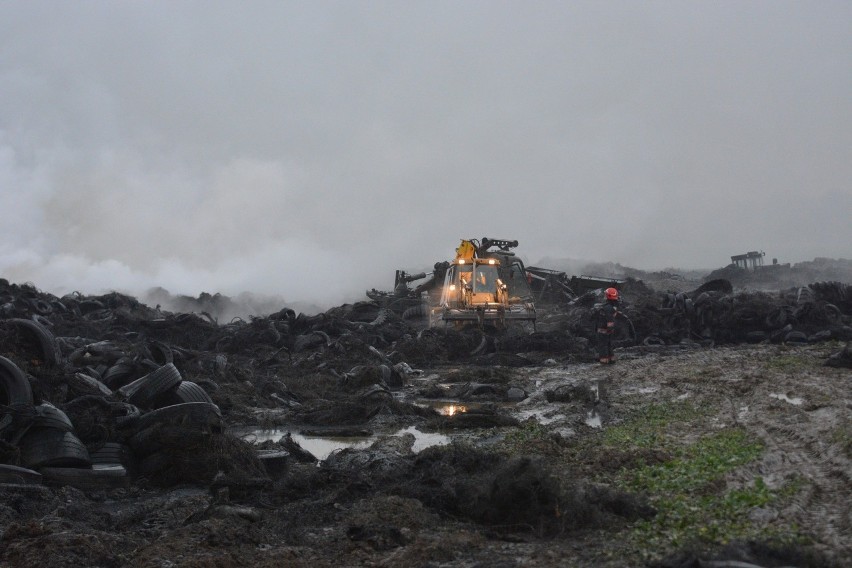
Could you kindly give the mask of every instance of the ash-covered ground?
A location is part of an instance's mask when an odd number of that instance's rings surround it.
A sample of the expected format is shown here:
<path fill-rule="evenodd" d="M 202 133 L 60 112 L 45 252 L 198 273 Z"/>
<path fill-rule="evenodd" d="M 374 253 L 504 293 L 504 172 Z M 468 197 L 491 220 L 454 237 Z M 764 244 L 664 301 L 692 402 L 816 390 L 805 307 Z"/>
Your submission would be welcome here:
<path fill-rule="evenodd" d="M 0 281 L 0 528 L 0 564 L 18 566 L 845 566 L 852 560 L 850 387 L 852 288 L 841 280 L 819 280 L 772 290 L 743 286 L 717 275 L 705 281 L 653 287 L 634 276 L 624 284 L 615 366 L 596 365 L 591 314 L 598 297 L 592 293 L 570 304 L 540 306 L 536 327 L 495 330 L 432 328 L 365 301 L 310 315 L 285 308 L 261 317 L 219 321 L 214 313 L 167 312 L 122 294 L 52 296 L 29 286 Z M 312 439 L 338 445 L 320 461 L 308 451 Z"/>

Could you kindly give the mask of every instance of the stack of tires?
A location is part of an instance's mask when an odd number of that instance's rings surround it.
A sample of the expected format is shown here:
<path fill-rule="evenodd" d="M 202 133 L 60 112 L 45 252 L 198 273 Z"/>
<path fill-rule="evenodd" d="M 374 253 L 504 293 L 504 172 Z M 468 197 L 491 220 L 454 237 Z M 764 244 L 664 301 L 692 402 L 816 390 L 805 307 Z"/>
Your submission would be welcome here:
<path fill-rule="evenodd" d="M 5 410 L 0 421 L 0 437 L 6 442 L 18 448 L 20 465 L 24 471 L 18 473 L 22 481 L 38 480 L 65 483 L 69 475 L 75 485 L 115 486 L 117 479 L 119 485 L 127 482 L 127 471 L 122 467 L 105 470 L 93 468 L 92 459 L 85 445 L 75 434 L 73 425 L 66 414 L 61 410 L 46 402 L 34 406 L 32 390 L 26 376 L 14 362 L 0 356 L 0 406 Z"/>
<path fill-rule="evenodd" d="M 122 415 L 111 418 L 110 435 L 95 439 L 82 424 L 83 440 L 78 436 L 72 421 L 64 411 L 46 402 L 34 404 L 33 392 L 26 374 L 11 360 L 0 356 L 0 440 L 16 450 L 15 463 L 3 467 L 20 469 L 0 472 L 17 480 L 38 480 L 47 484 L 73 485 L 82 489 L 106 489 L 128 486 L 131 476 L 156 477 L 172 466 L 176 456 L 186 456 L 188 447 L 209 442 L 211 436 L 222 432 L 221 413 L 205 390 L 195 382 L 183 381 L 177 368 L 170 361 L 138 379 L 125 374 L 122 386 L 113 390 L 93 376 L 78 372 L 65 378 L 76 392 L 88 392 L 66 406 L 70 408 L 76 400 L 88 399 L 110 407 L 122 407 Z"/>

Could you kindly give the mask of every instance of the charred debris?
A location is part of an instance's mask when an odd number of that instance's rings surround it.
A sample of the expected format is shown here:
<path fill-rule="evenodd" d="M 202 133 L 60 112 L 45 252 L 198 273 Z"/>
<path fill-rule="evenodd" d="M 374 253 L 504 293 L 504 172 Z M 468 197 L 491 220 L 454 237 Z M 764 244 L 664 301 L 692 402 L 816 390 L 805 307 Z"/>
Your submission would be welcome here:
<path fill-rule="evenodd" d="M 560 357 L 567 361 L 592 362 L 592 313 L 601 293 L 596 289 L 539 304 L 535 330 L 520 325 L 503 329 L 448 325 L 430 326 L 421 312 L 394 309 L 381 297 L 308 315 L 285 308 L 269 315 L 220 323 L 208 314 L 162 312 L 118 292 L 95 297 L 73 294 L 59 298 L 30 286 L 0 282 L 0 463 L 36 471 L 56 481 L 90 475 L 120 485 L 136 474 L 167 484 L 183 480 L 205 481 L 234 467 L 250 477 L 266 475 L 259 460 L 228 436 L 224 424 L 254 424 L 278 415 L 281 421 L 319 428 L 353 428 L 378 416 L 387 422 L 437 419 L 432 410 L 396 400 L 392 393 L 422 369 L 454 361 L 482 367 L 532 366 L 545 358 Z M 624 313 L 616 339 L 624 351 L 678 350 L 723 344 L 772 342 L 793 344 L 852 339 L 852 286 L 838 282 L 818 282 L 773 293 L 735 290 L 727 279 L 712 279 L 688 292 L 655 292 L 638 279 L 620 280 Z M 239 453 L 239 459 L 161 467 L 182 459 L 186 444 Z M 833 366 L 849 366 L 848 346 L 826 362 Z M 525 396 L 508 390 L 492 394 L 504 400 Z"/>
<path fill-rule="evenodd" d="M 433 324 L 408 286 L 412 280 L 397 275 L 398 290 L 308 316 L 286 307 L 272 314 L 221 322 L 209 313 L 176 313 L 150 307 L 124 294 L 56 296 L 0 279 L 0 487 L 69 486 L 85 490 L 122 490 L 190 484 L 207 488 L 215 497 L 205 514 L 231 514 L 254 520 L 260 500 L 266 508 L 344 487 L 351 499 L 378 492 L 391 498 L 416 500 L 441 514 L 494 527 L 518 522 L 542 536 L 607 524 L 614 518 L 648 518 L 655 513 L 641 498 L 601 487 L 557 484 L 548 465 L 535 457 L 509 457 L 456 443 L 412 453 L 410 435 L 381 439 L 366 452 L 339 451 L 321 464 L 290 437 L 255 445 L 234 434 L 241 428 L 286 424 L 304 432 L 350 435 L 409 425 L 440 431 L 517 425 L 518 421 L 492 403 L 456 418 L 440 415 L 432 408 L 393 396 L 426 370 L 448 364 L 463 365 L 470 379 L 455 388 L 459 400 L 518 401 L 529 394 L 509 381 L 493 380 L 504 368 L 540 365 L 546 360 L 593 362 L 593 313 L 603 291 L 589 279 L 573 280 L 558 272 L 524 267 L 523 277 L 536 301 L 537 320 L 508 326 Z M 713 278 L 688 291 L 656 291 L 637 278 L 616 279 L 624 304 L 616 342 L 625 354 L 670 353 L 725 344 L 773 342 L 792 344 L 852 340 L 852 286 L 834 280 L 771 292 L 736 290 L 727 279 Z M 406 539 L 402 534 L 375 535 L 355 525 L 349 539 Z M 834 366 L 852 366 L 848 344 L 825 363 Z M 574 516 L 550 514 L 568 505 Z M 413 298 L 414 305 L 393 302 Z M 231 506 L 231 500 L 254 506 Z M 477 375 L 491 378 L 478 384 Z M 578 283 L 590 286 L 578 293 Z"/>

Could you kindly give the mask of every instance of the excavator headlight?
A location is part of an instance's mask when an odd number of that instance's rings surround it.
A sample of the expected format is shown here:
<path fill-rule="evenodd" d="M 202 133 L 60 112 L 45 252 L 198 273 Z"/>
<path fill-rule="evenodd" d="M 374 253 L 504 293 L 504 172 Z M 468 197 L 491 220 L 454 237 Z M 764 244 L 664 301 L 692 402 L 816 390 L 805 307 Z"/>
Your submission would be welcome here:
<path fill-rule="evenodd" d="M 459 265 L 464 264 L 466 263 L 465 259 L 459 259 L 458 262 Z"/>
<path fill-rule="evenodd" d="M 495 260 L 493 259 L 489 259 L 488 263 L 489 265 L 493 265 L 495 264 Z"/>
<path fill-rule="evenodd" d="M 455 291 L 456 289 L 456 285 L 454 284 L 450 284 L 449 289 L 451 291 Z"/>

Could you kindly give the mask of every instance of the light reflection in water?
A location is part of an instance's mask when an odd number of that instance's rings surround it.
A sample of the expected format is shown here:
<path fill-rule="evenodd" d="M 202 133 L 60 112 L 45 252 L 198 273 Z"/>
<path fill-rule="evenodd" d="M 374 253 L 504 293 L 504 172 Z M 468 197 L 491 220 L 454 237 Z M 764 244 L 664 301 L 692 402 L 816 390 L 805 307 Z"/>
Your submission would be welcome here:
<path fill-rule="evenodd" d="M 293 440 L 320 460 L 326 459 L 333 451 L 346 448 L 359 449 L 366 449 L 376 440 L 378 436 L 338 437 L 306 436 L 285 428 L 280 429 L 263 429 L 246 432 L 243 437 L 257 443 L 269 440 L 276 441 L 288 433 L 292 436 Z M 445 435 L 437 433 L 423 433 L 413 426 L 394 432 L 396 437 L 408 433 L 413 434 L 415 439 L 412 450 L 416 453 L 428 447 L 438 445 L 447 445 L 451 439 Z"/>
<path fill-rule="evenodd" d="M 466 413 L 468 409 L 467 406 L 455 404 L 450 404 L 436 408 L 440 415 L 451 416 L 462 413 Z"/>

